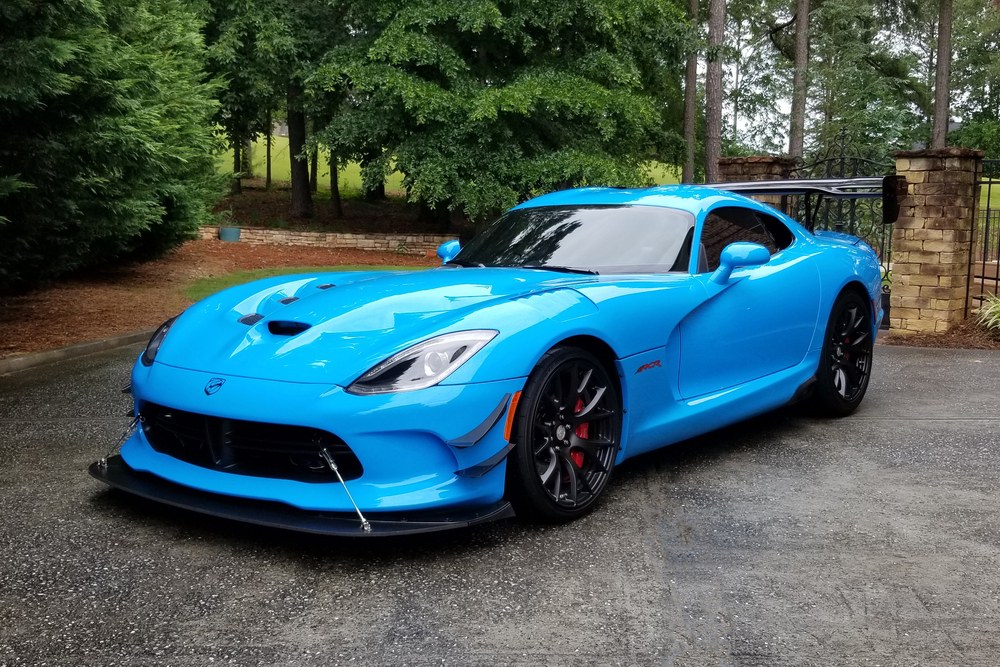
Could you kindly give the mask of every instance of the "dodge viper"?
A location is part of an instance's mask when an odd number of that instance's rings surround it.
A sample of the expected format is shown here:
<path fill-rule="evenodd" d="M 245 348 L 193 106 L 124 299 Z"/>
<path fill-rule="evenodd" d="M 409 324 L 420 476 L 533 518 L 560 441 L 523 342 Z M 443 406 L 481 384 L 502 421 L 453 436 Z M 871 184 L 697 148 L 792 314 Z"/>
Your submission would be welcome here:
<path fill-rule="evenodd" d="M 130 374 L 135 420 L 117 452 L 91 465 L 91 475 L 113 487 L 178 507 L 264 525 L 336 535 L 380 535 L 439 530 L 517 515 L 531 521 L 558 522 L 574 519 L 593 509 L 622 460 L 804 399 L 829 416 L 846 415 L 859 405 L 868 387 L 875 334 L 882 316 L 880 264 L 872 249 L 857 238 L 830 232 L 810 232 L 774 208 L 732 192 L 701 186 L 664 186 L 645 189 L 585 188 L 539 196 L 508 211 L 461 248 L 456 240 L 440 247 L 441 268 L 408 272 L 318 273 L 270 278 L 224 290 L 198 303 L 158 328 Z"/>

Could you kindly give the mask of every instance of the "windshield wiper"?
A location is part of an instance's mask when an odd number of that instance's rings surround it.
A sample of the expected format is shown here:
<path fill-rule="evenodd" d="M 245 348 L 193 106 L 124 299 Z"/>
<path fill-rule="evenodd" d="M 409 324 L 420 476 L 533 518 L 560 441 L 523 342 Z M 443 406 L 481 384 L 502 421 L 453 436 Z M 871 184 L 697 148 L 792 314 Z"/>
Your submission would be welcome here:
<path fill-rule="evenodd" d="M 581 268 L 561 266 L 551 265 L 525 265 L 518 268 L 528 269 L 545 270 L 566 273 L 596 275 L 600 275 L 597 271 Z"/>
<path fill-rule="evenodd" d="M 484 264 L 477 262 L 472 262 L 464 260 L 452 260 L 447 262 L 446 261 L 446 265 L 452 265 L 462 267 L 470 267 L 485 268 Z"/>

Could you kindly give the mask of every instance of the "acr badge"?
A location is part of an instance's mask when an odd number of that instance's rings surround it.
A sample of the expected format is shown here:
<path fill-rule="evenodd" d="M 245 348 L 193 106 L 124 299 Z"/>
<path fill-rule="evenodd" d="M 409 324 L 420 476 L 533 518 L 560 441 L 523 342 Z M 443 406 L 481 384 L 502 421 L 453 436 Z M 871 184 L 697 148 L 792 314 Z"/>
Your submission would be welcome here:
<path fill-rule="evenodd" d="M 224 384 L 226 380 L 221 378 L 211 378 L 204 388 L 206 395 L 212 395 L 218 392 Z"/>

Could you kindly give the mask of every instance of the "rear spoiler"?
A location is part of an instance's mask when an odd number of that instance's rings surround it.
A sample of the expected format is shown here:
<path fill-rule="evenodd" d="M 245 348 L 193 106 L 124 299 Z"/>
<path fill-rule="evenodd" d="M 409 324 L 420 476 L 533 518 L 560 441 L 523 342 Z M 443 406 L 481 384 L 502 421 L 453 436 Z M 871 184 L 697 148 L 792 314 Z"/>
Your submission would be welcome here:
<path fill-rule="evenodd" d="M 706 184 L 709 187 L 745 195 L 797 196 L 816 196 L 820 198 L 881 198 L 883 203 L 883 222 L 887 224 L 895 222 L 898 217 L 900 200 L 906 196 L 907 186 L 904 176 L 887 175 L 883 177 L 870 177 L 827 179 L 797 179 L 733 182 Z"/>

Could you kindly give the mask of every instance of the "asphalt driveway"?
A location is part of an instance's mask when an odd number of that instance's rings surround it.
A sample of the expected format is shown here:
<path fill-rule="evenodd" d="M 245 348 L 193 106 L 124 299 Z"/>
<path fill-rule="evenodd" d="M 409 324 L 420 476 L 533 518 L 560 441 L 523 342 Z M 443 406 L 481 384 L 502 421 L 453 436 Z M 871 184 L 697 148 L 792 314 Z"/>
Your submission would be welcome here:
<path fill-rule="evenodd" d="M 119 390 L 141 345 L 0 378 L 0 665 L 441 665 L 996 665 L 1000 659 L 1000 445 L 1000 353 L 876 347 L 875 378 L 859 413 L 839 421 L 816 420 L 795 411 L 776 413 L 629 462 L 617 470 L 600 511 L 570 526 L 534 527 L 511 521 L 440 536 L 358 542 L 316 538 L 254 528 L 166 509 L 107 490 L 85 473 L 88 464 L 105 453 L 127 424 L 128 399 Z"/>

